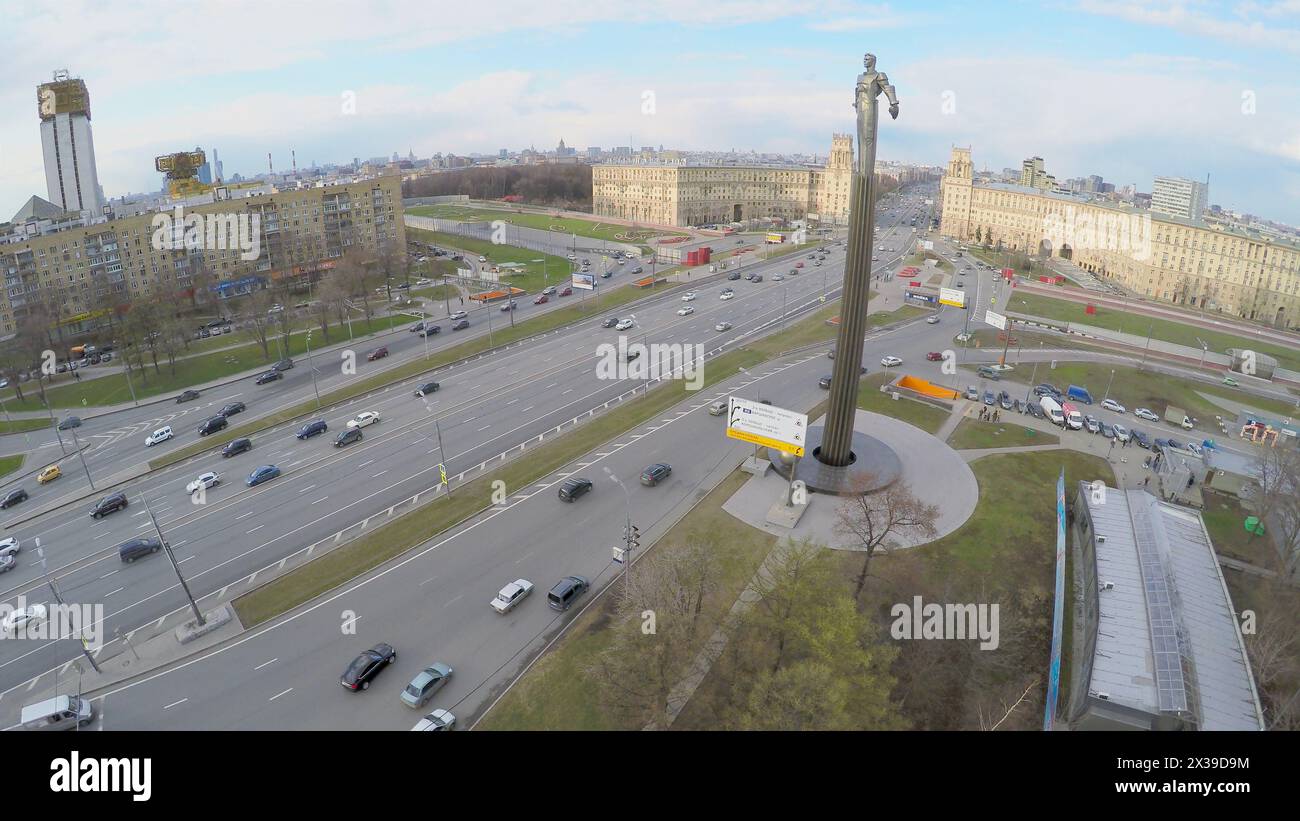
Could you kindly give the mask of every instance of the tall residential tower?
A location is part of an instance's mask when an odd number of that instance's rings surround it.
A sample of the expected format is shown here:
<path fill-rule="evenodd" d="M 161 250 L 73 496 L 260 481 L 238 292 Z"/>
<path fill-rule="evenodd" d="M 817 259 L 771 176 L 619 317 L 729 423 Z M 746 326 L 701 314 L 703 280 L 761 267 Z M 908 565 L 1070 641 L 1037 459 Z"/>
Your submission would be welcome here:
<path fill-rule="evenodd" d="M 90 121 L 91 116 L 87 89 L 83 80 L 70 78 L 66 70 L 55 71 L 53 81 L 38 86 L 38 110 L 41 121 L 41 137 L 49 201 L 70 212 L 88 211 L 97 216 L 101 213 L 103 204 L 97 175 Z"/>

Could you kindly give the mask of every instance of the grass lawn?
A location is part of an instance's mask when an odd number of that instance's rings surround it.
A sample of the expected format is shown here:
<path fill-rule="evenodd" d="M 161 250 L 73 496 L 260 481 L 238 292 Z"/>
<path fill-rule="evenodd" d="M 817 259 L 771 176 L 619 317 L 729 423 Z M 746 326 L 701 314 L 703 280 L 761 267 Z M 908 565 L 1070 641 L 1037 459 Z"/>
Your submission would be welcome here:
<path fill-rule="evenodd" d="M 456 286 L 448 284 L 449 285 L 437 285 L 420 288 L 414 288 L 410 290 L 410 296 L 423 297 L 435 301 L 443 301 L 447 299 L 459 298 L 460 293 Z"/>
<path fill-rule="evenodd" d="M 921 642 L 904 642 L 895 669 L 900 678 L 898 691 L 912 693 L 904 708 L 917 729 L 976 729 L 975 704 L 999 717 L 1032 681 L 1029 694 L 1005 729 L 1039 729 L 1042 719 L 1047 659 L 1050 653 L 1055 556 L 1055 490 L 1058 473 L 1064 468 L 1068 496 L 1079 481 L 1099 479 L 1114 484 L 1114 473 L 1104 459 L 1070 450 L 988 455 L 970 464 L 980 486 L 980 500 L 972 515 L 958 530 L 929 544 L 889 555 L 872 563 L 874 600 L 889 602 L 906 601 L 921 592 L 927 601 L 966 602 L 1000 602 L 1001 643 L 998 652 L 933 650 Z M 861 566 L 857 554 L 843 553 L 844 573 L 855 574 Z M 915 663 L 916 655 L 933 654 L 930 666 Z M 882 614 L 881 632 L 887 631 L 889 622 Z M 918 682 L 900 677 L 919 674 Z"/>
<path fill-rule="evenodd" d="M 1099 305 L 1094 315 L 1085 315 L 1085 303 L 1063 300 L 1017 291 L 1012 296 L 1008 310 L 1069 323 L 1079 323 L 1136 335 L 1145 338 L 1150 328 L 1152 338 L 1200 350 L 1198 338 L 1207 343 L 1211 352 L 1224 353 L 1227 348 L 1249 349 L 1264 353 L 1277 359 L 1281 367 L 1291 370 L 1300 370 L 1300 350 L 1261 340 L 1159 318 L 1141 313 L 1141 304 L 1134 304 L 1134 311 L 1127 312 Z"/>
<path fill-rule="evenodd" d="M 937 407 L 903 397 L 897 400 L 892 399 L 891 395 L 881 392 L 880 386 L 898 374 L 891 372 L 870 373 L 861 379 L 858 401 L 858 407 L 865 410 L 882 414 L 908 422 L 932 434 L 936 433 L 949 416 L 948 412 Z M 828 359 L 827 370 L 831 364 Z"/>
<path fill-rule="evenodd" d="M 563 638 L 505 696 L 479 726 L 491 730 L 641 730 L 635 726 L 621 726 L 601 710 L 598 687 L 583 673 L 612 639 L 612 630 L 606 629 L 616 612 L 616 596 L 608 595 L 575 622 Z M 717 584 L 704 601 L 698 644 L 702 645 L 711 635 L 776 542 L 776 537 L 742 525 L 722 510 L 722 506 L 750 477 L 736 470 L 652 546 L 655 556 L 673 552 L 691 543 L 708 543 L 720 567 Z"/>
<path fill-rule="evenodd" d="M 1245 530 L 1244 521 L 1253 512 L 1241 504 L 1235 496 L 1203 488 L 1205 507 L 1202 513 L 1207 530 L 1218 553 L 1267 569 L 1277 569 L 1278 555 L 1269 536 L 1254 536 Z"/>
<path fill-rule="evenodd" d="M 1004 448 L 1039 445 L 1053 445 L 1059 443 L 1059 439 L 1055 434 L 1041 432 L 1013 422 L 989 422 L 968 418 L 962 420 L 948 440 L 949 446 L 957 450 L 970 449 Z"/>
<path fill-rule="evenodd" d="M 18 419 L 11 422 L 0 419 L 0 435 L 21 433 L 41 429 L 46 429 L 52 426 L 49 418 L 27 418 L 25 419 Z"/>
<path fill-rule="evenodd" d="M 25 459 L 24 454 L 17 454 L 19 455 L 0 456 L 0 478 L 16 471 L 21 467 Z"/>
<path fill-rule="evenodd" d="M 929 251 L 923 251 L 907 256 L 904 260 L 905 265 L 921 267 L 922 273 L 933 269 L 925 265 L 926 259 L 937 260 L 936 268 L 946 273 L 951 273 L 955 270 L 953 264 L 943 257 L 935 252 Z"/>
<path fill-rule="evenodd" d="M 524 265 L 520 274 L 502 274 L 503 281 L 529 292 L 536 292 L 550 284 L 557 284 L 569 281 L 572 264 L 562 256 L 548 255 L 538 251 L 506 245 L 495 245 L 489 241 L 438 232 L 407 228 L 408 239 L 435 243 L 442 247 L 459 249 L 474 255 L 487 257 L 490 264 L 517 263 Z M 540 263 L 533 260 L 545 260 Z"/>
<path fill-rule="evenodd" d="M 270 357 L 264 356 L 260 344 L 252 343 L 177 360 L 174 374 L 163 356 L 159 356 L 159 372 L 155 372 L 151 360 L 147 357 L 144 372 L 137 368 L 131 377 L 136 397 L 140 399 L 181 390 L 272 363 L 280 358 L 279 335 L 268 335 Z M 125 374 L 119 372 L 112 375 L 64 383 L 45 391 L 52 407 L 58 408 L 108 406 L 131 401 L 131 392 Z M 354 338 L 400 326 L 408 320 L 378 316 L 371 320 L 355 319 L 351 322 Z M 24 386 L 24 402 L 6 396 L 6 403 L 11 410 L 42 410 L 39 395 L 29 384 Z M 331 321 L 328 340 L 322 337 L 318 327 L 314 329 L 312 340 L 314 349 L 326 344 L 342 342 L 348 338 L 347 324 L 340 326 Z M 286 356 L 297 357 L 306 354 L 306 332 L 290 335 Z"/>
<path fill-rule="evenodd" d="M 554 217 L 544 213 L 511 211 L 450 205 L 417 206 L 406 210 L 407 214 L 468 222 L 489 222 L 500 219 L 510 224 L 532 228 L 573 234 L 606 241 L 639 244 L 658 236 L 682 236 L 682 234 L 601 222 L 598 218 Z"/>
<path fill-rule="evenodd" d="M 1293 406 L 1285 402 L 1244 394 L 1227 387 L 1186 381 L 1172 375 L 1133 368 L 1115 368 L 1109 394 L 1131 412 L 1137 407 L 1147 407 L 1162 417 L 1167 405 L 1179 406 L 1199 420 L 1212 422 L 1215 415 L 1225 415 L 1235 419 L 1235 414 L 1206 400 L 1201 394 L 1217 395 L 1251 405 L 1263 411 L 1289 416 L 1293 411 Z M 1104 397 L 1112 366 L 1099 363 L 1059 363 L 1054 370 L 1040 364 L 1037 374 L 1039 381 L 1050 382 L 1063 390 L 1070 384 L 1087 387 L 1097 403 Z M 1139 426 L 1158 429 L 1163 423 L 1152 425 L 1138 422 Z M 1024 364 L 1017 371 L 1023 371 Z"/>

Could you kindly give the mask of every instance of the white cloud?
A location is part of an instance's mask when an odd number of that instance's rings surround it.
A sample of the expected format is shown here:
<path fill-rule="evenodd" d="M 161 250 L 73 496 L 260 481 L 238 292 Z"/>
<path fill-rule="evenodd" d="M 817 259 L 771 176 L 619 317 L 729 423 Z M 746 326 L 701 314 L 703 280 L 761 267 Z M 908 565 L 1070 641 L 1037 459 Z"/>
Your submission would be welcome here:
<path fill-rule="evenodd" d="M 1246 3 L 1237 6 L 1237 13 L 1246 19 L 1226 19 L 1215 17 L 1182 0 L 1147 0 L 1143 2 L 1113 2 L 1109 0 L 1083 0 L 1078 7 L 1085 12 L 1122 19 L 1131 22 L 1167 28 L 1181 33 L 1221 40 L 1239 45 L 1300 54 L 1300 29 L 1283 27 L 1276 24 L 1277 18 L 1296 14 L 1300 4 L 1289 2 L 1272 4 Z M 1270 18 L 1266 21 L 1248 18 L 1256 14 Z"/>

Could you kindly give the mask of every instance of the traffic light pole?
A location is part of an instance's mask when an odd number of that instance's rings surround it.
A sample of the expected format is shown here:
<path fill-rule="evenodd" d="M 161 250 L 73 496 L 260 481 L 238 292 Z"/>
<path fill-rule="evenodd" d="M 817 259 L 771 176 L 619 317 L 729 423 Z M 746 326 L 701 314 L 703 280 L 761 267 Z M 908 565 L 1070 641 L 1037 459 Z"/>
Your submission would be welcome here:
<path fill-rule="evenodd" d="M 159 525 L 146 499 L 142 493 L 141 498 L 163 549 L 170 561 L 191 607 L 199 626 L 205 625 L 206 621 L 199 610 L 186 581 L 176 560 L 171 547 L 164 537 Z"/>
<path fill-rule="evenodd" d="M 43 549 L 40 544 L 40 537 L 35 537 L 34 544 L 41 563 L 42 570 L 53 597 L 60 607 L 64 607 L 64 602 L 49 572 Z M 87 648 L 84 637 L 77 637 L 83 653 L 93 669 L 98 673 L 102 672 Z"/>

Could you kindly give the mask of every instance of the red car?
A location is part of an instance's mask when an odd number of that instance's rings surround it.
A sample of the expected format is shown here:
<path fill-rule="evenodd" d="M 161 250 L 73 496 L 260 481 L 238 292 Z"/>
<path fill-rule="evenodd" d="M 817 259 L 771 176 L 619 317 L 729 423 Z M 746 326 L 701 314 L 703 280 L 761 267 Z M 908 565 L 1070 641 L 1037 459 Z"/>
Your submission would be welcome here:
<path fill-rule="evenodd" d="M 943 354 L 939 352 L 928 352 L 925 358 L 929 361 L 943 361 Z"/>
<path fill-rule="evenodd" d="M 795 263 L 795 268 L 800 268 L 804 267 L 804 265 L 802 261 Z"/>
<path fill-rule="evenodd" d="M 389 352 L 387 347 L 379 347 L 368 354 L 367 359 L 369 361 L 373 361 L 388 356 Z"/>
<path fill-rule="evenodd" d="M 543 304 L 549 302 L 549 297 L 545 294 L 541 294 L 534 300 L 534 304 L 537 305 Z"/>
<path fill-rule="evenodd" d="M 561 291 L 559 292 L 559 296 L 563 297 L 567 296 L 571 296 L 573 292 L 571 287 L 566 287 Z"/>

